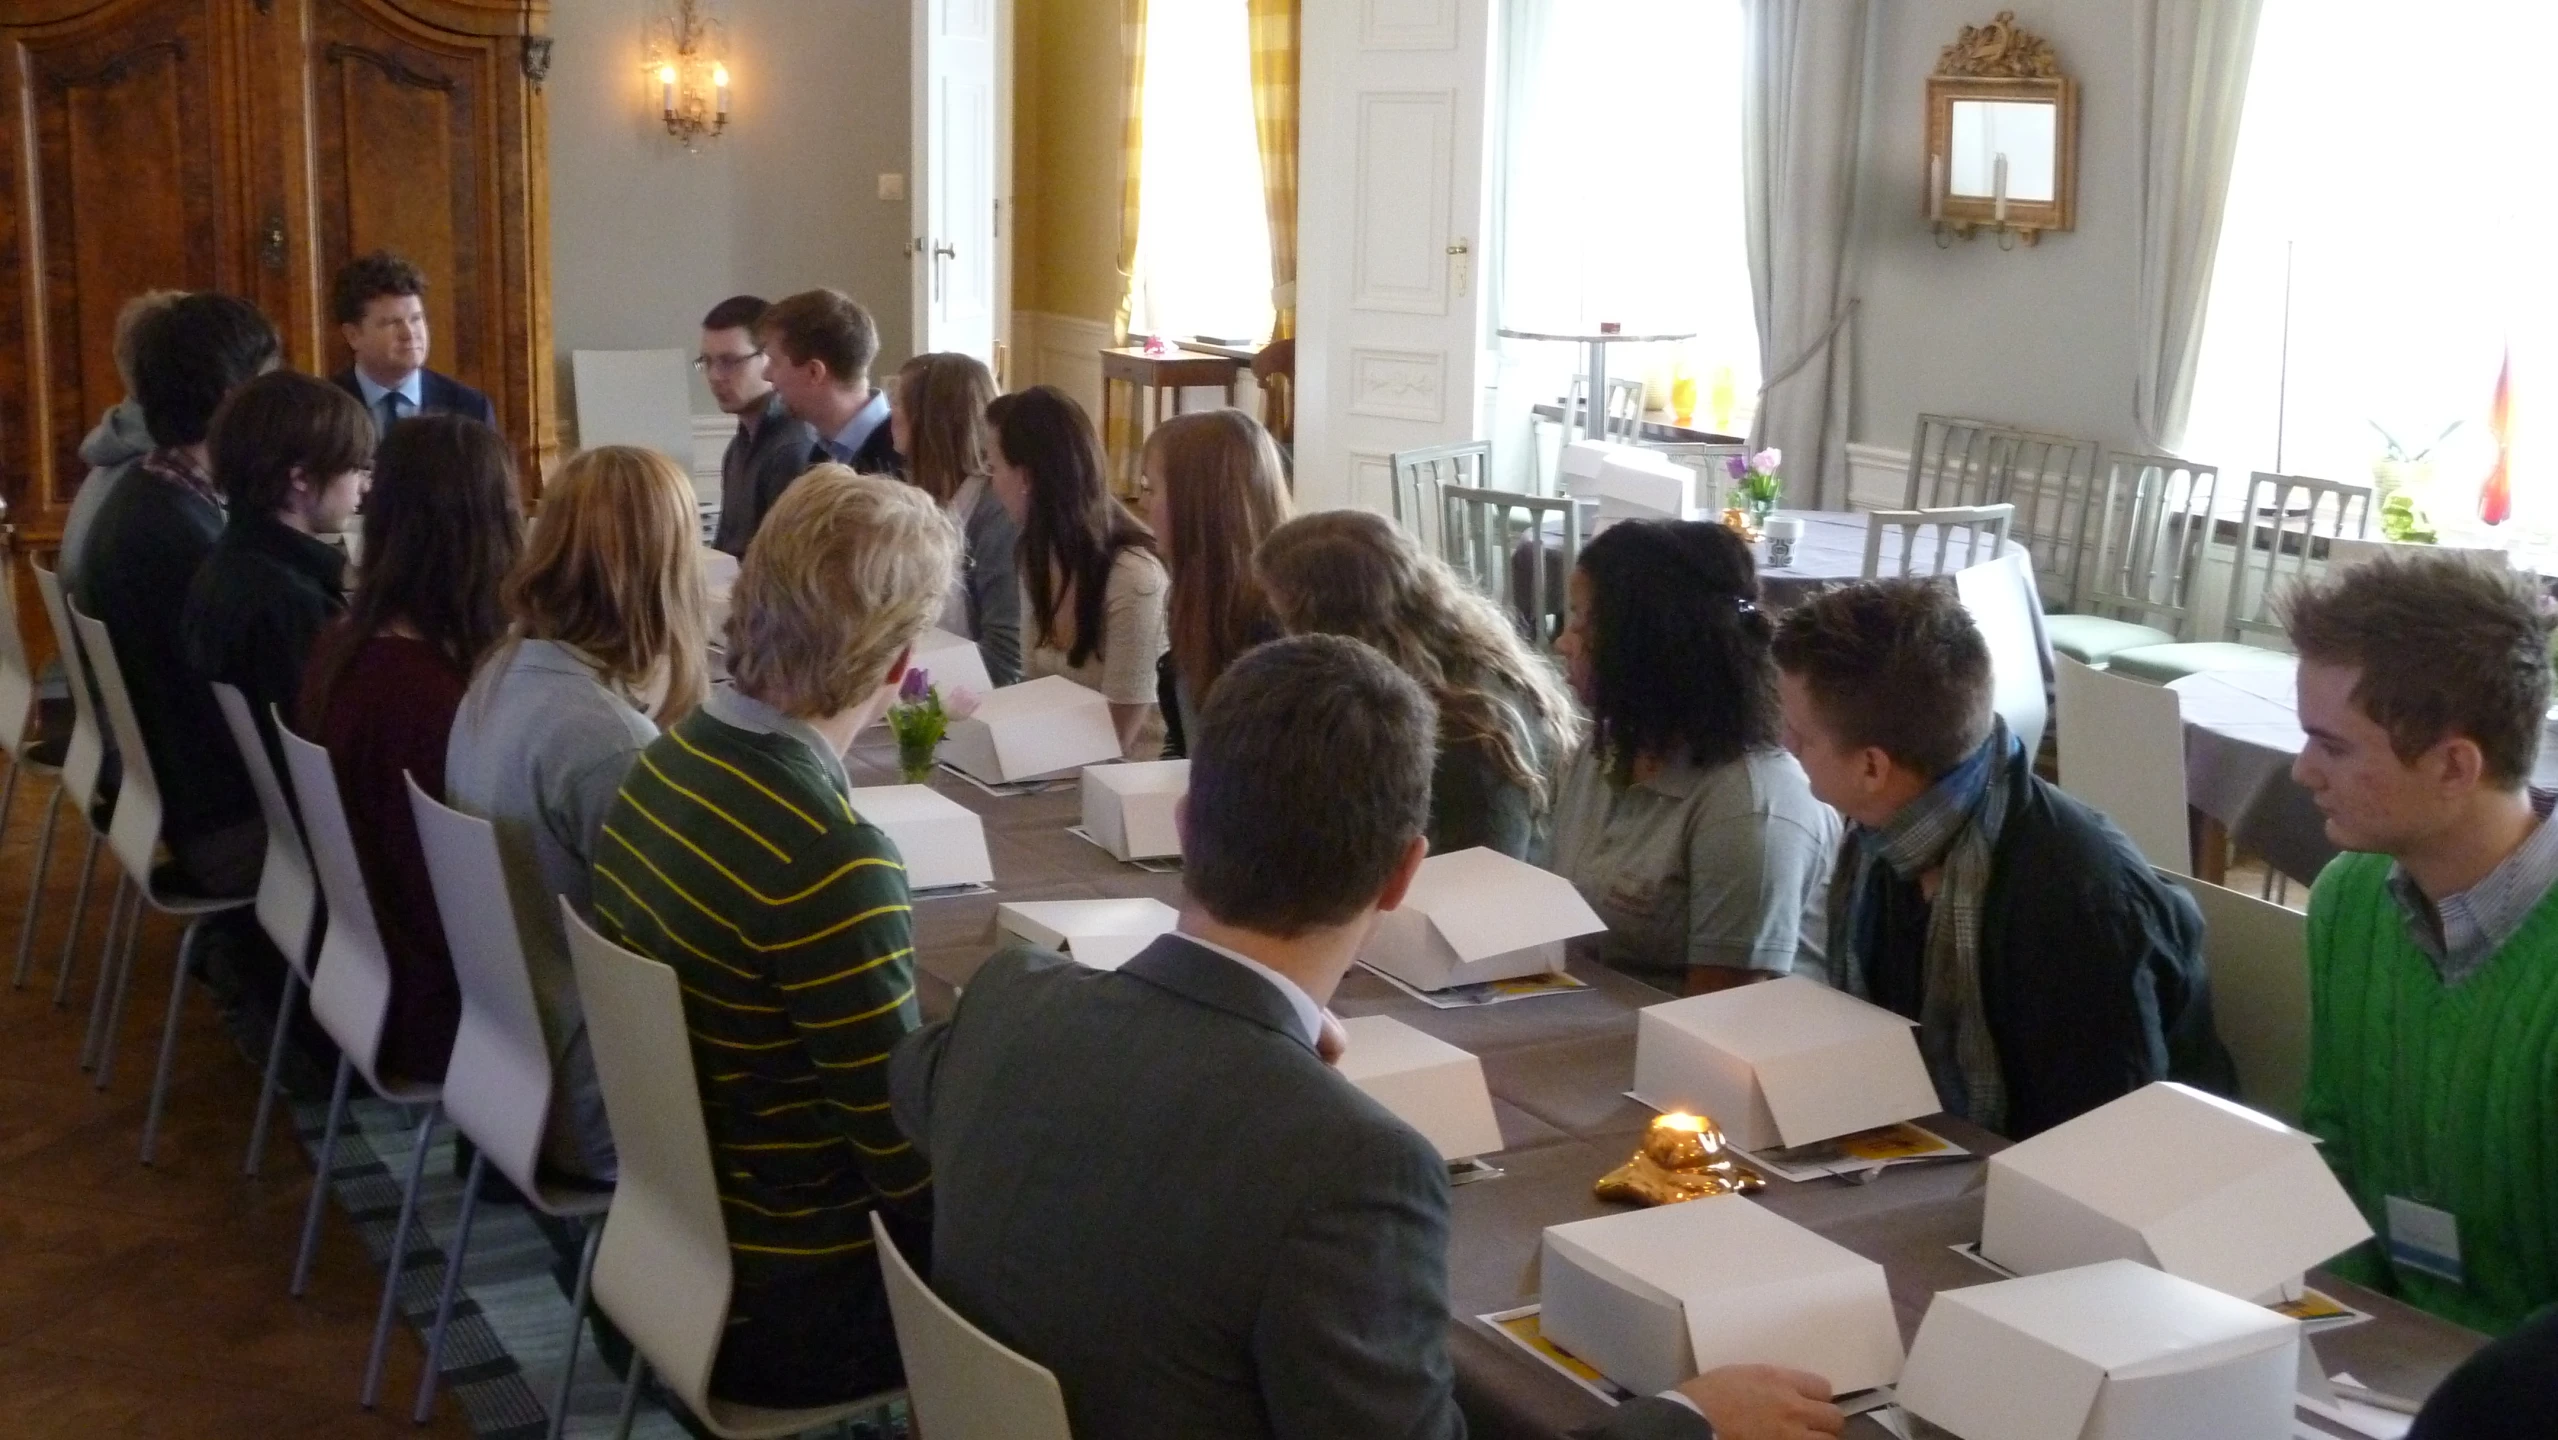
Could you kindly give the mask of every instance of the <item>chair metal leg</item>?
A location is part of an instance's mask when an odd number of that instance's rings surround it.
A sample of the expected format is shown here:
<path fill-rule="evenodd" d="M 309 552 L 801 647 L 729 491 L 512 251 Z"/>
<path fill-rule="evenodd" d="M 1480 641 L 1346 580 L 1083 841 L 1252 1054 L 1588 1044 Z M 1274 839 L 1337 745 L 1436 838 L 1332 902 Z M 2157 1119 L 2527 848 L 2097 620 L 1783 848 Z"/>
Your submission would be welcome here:
<path fill-rule="evenodd" d="M 98 977 L 93 987 L 88 1024 L 80 1056 L 82 1070 L 94 1071 L 103 1039 L 107 1018 L 122 960 L 127 950 L 128 916 L 134 898 L 129 881 L 120 876 L 117 890 L 111 900 L 109 926 L 101 951 Z"/>
<path fill-rule="evenodd" d="M 615 1440 L 629 1440 L 648 1368 L 646 1360 L 634 1349 L 614 1433 Z"/>
<path fill-rule="evenodd" d="M 106 1017 L 106 1028 L 100 1040 L 94 1084 L 101 1091 L 107 1087 L 119 1034 L 126 1010 L 134 971 L 138 968 L 139 935 L 144 919 L 145 897 L 141 884 L 137 882 L 132 888 L 127 905 L 127 919 L 121 956 L 116 967 L 112 1001 Z M 182 986 L 185 974 L 182 953 L 175 983 Z"/>
<path fill-rule="evenodd" d="M 409 1232 L 412 1226 L 434 1128 L 441 1114 L 440 1104 L 430 1103 L 415 1133 L 412 1156 L 398 1220 L 391 1243 L 383 1289 L 360 1395 L 360 1405 L 370 1411 L 377 1403 L 391 1325 L 396 1311 L 400 1278 L 403 1269 Z"/>
<path fill-rule="evenodd" d="M 444 1280 L 413 1407 L 412 1422 L 421 1426 L 429 1421 L 440 1373 L 445 1338 L 460 1283 L 487 1159 L 485 1151 L 475 1153 L 467 1174 L 463 1200 L 452 1247 L 446 1255 Z"/>
<path fill-rule="evenodd" d="M 50 807 L 40 831 L 38 848 L 30 880 L 25 913 L 22 920 L 12 979 L 12 988 L 23 988 L 30 971 L 32 941 L 37 922 L 41 896 L 59 816 L 62 806 L 57 795 L 57 803 Z M 13 791 L 17 775 L 13 766 L 10 785 Z"/>
<path fill-rule="evenodd" d="M 188 924 L 178 949 L 171 993 L 164 1018 L 163 1031 L 147 1108 L 140 1163 L 146 1166 L 153 1164 L 157 1137 L 173 1066 L 181 1008 L 192 956 L 204 923 L 204 917 L 199 916 Z M 100 1068 L 100 1083 L 103 1087 L 107 1067 L 103 1059 Z"/>
<path fill-rule="evenodd" d="M 560 1377 L 551 1409 L 551 1419 L 545 1440 L 561 1440 L 571 1400 L 574 1378 L 583 1341 L 587 1313 L 591 1299 L 592 1279 L 604 1226 L 604 1217 L 596 1216 L 588 1219 L 577 1277 L 573 1288 L 571 1325 Z M 634 1351 L 634 1373 L 641 1363 Z"/>
<path fill-rule="evenodd" d="M 298 1254 L 289 1287 L 289 1294 L 298 1298 L 306 1292 L 310 1272 L 316 1253 L 320 1221 L 332 1182 L 335 1142 L 346 1111 L 352 1075 L 352 1062 L 342 1056 L 337 1065 L 330 1104 L 318 1157 Z"/>
<path fill-rule="evenodd" d="M 253 1178 L 259 1175 L 271 1120 L 279 1088 L 277 1078 L 288 1040 L 290 1023 L 301 984 L 300 971 L 288 969 L 283 995 L 278 1009 L 262 1079 L 261 1091 L 243 1171 L 244 1176 Z"/>
<path fill-rule="evenodd" d="M 74 906 L 57 969 L 53 1005 L 56 1010 L 66 1009 L 69 988 L 77 963 L 77 944 L 85 922 L 85 906 L 91 890 L 100 838 L 96 830 L 91 829 L 85 850 Z M 117 893 L 119 897 L 123 877 L 119 864 Z"/>

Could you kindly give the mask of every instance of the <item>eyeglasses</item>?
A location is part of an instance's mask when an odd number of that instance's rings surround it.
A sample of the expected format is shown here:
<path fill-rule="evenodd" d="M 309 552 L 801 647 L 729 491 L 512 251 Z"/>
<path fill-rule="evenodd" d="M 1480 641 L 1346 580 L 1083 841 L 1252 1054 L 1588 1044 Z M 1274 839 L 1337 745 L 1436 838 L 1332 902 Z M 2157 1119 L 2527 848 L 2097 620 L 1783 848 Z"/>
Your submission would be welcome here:
<path fill-rule="evenodd" d="M 741 355 L 698 355 L 692 363 L 697 371 L 727 375 L 742 369 L 749 362 L 766 354 L 765 350 L 761 347 Z"/>

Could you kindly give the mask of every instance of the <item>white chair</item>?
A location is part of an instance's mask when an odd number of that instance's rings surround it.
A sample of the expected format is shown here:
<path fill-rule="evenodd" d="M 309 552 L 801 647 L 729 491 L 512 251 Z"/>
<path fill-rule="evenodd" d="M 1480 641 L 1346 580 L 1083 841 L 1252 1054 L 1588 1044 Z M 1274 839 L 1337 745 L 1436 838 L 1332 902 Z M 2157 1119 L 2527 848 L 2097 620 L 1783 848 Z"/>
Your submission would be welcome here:
<path fill-rule="evenodd" d="M 475 1148 L 414 1410 L 415 1422 L 425 1424 L 431 1411 L 446 1332 L 467 1253 L 484 1173 L 492 1161 L 529 1205 L 552 1217 L 599 1218 L 611 1204 L 611 1190 L 546 1184 L 539 1165 L 556 1080 L 509 893 L 510 881 L 493 825 L 440 804 L 408 776 L 409 797 L 460 991 L 461 1009 L 442 1097 L 443 1112 Z M 546 1433 L 555 1440 L 562 1435 L 603 1224 L 590 1223 L 574 1288 L 569 1342 Z"/>
<path fill-rule="evenodd" d="M 2175 874 L 2168 877 L 2194 897 L 2205 921 L 2205 955 L 2217 1028 L 2236 1065 L 2242 1102 L 2294 1125 L 2299 1123 L 2309 1061 L 2311 1022 L 2305 914 L 2197 879 Z"/>
<path fill-rule="evenodd" d="M 1922 413 L 1917 417 L 1916 432 L 1909 455 L 1903 509 L 1943 508 L 2004 502 L 2006 498 L 1994 476 L 1994 436 L 2005 429 L 1993 421 Z"/>
<path fill-rule="evenodd" d="M 402 1107 L 421 1107 L 399 1217 L 390 1245 L 384 1286 L 360 1392 L 360 1404 L 369 1410 L 376 1403 L 398 1288 L 434 1128 L 441 1113 L 441 1086 L 383 1075 L 377 1067 L 380 1041 L 391 998 L 391 971 L 356 856 L 353 838 L 328 751 L 296 734 L 271 710 L 328 914 L 308 996 L 313 1018 L 341 1050 L 290 1292 L 297 1297 L 305 1292 L 333 1170 L 335 1143 L 345 1117 L 352 1077 L 359 1072 L 373 1092 Z"/>
<path fill-rule="evenodd" d="M 57 966 L 53 1002 L 58 1010 L 67 1000 L 98 851 L 107 823 L 99 813 L 105 753 L 103 720 L 96 714 L 93 688 L 58 577 L 50 570 L 35 564 L 34 577 L 56 639 L 74 704 L 74 727 L 59 775 L 55 802 L 48 810 L 30 883 L 32 896 L 41 892 L 61 807 L 66 800 L 88 832 L 74 906 Z M 37 910 L 32 898 L 22 920 L 12 987 L 22 987 L 28 974 Z M 120 869 L 110 916 L 119 913 L 124 883 Z"/>
<path fill-rule="evenodd" d="M 1564 627 L 1567 578 L 1576 566 L 1583 540 L 1583 507 L 1573 499 L 1442 484 L 1436 494 L 1441 558 L 1512 617 L 1533 645 L 1550 649 Z"/>
<path fill-rule="evenodd" d="M 2129 649 L 2182 642 L 2191 638 L 2194 580 L 2213 525 L 2218 469 L 2169 456 L 2120 453 L 2107 456 L 2105 487 L 2096 505 L 2097 523 L 2087 593 L 2074 613 L 2050 617 L 2049 631 L 2056 651 L 2102 669 L 2114 655 Z"/>
<path fill-rule="evenodd" d="M 105 1028 L 96 1052 L 95 1085 L 102 1090 L 106 1086 L 136 958 L 143 904 L 187 922 L 176 958 L 141 1146 L 141 1163 L 151 1165 L 175 1052 L 178 1018 L 196 943 L 205 917 L 251 905 L 252 896 L 210 897 L 177 890 L 155 871 L 156 854 L 162 843 L 163 803 L 125 681 L 105 625 L 74 610 L 70 613 L 82 650 L 98 684 L 122 759 L 122 774 L 107 844 L 123 867 L 130 882 L 121 952 L 114 951 L 115 924 L 110 924 L 110 974 L 102 971 L 91 1011 L 95 1020 L 112 981 L 112 1006 L 104 1011 Z"/>
<path fill-rule="evenodd" d="M 1435 548 L 1440 538 L 1431 527 L 1437 523 L 1437 494 L 1443 485 L 1484 488 L 1491 478 L 1489 441 L 1467 441 L 1394 452 L 1390 458 L 1393 488 L 1390 497 L 1392 519 L 1426 547 Z"/>
<path fill-rule="evenodd" d="M 879 1214 L 872 1212 L 872 1230 L 909 1387 L 909 1401 L 918 1431 L 934 1440 L 1072 1440 L 1060 1388 L 1052 1372 L 989 1337 L 930 1290 L 902 1254 Z"/>
<path fill-rule="evenodd" d="M 1993 706 L 2031 757 L 2037 754 L 2050 719 L 2049 652 L 2042 639 L 2039 599 L 2025 555 L 2013 552 L 1957 572 L 1951 577 L 1958 597 L 1987 644 L 1992 664 L 1994 688 Z"/>
<path fill-rule="evenodd" d="M 728 1317 L 734 1275 L 677 977 L 671 968 L 601 938 L 563 898 L 561 908 L 599 1080 L 615 1139 L 620 1174 L 594 1269 L 592 1299 L 635 1346 L 616 1435 L 626 1440 L 647 1369 L 654 1368 L 668 1387 L 715 1434 L 735 1440 L 769 1440 L 837 1422 L 882 1407 L 904 1392 L 892 1391 L 840 1405 L 803 1409 L 772 1409 L 725 1402 L 709 1394 L 709 1380 Z"/>
<path fill-rule="evenodd" d="M 2315 553 L 2337 538 L 2360 538 L 2368 531 L 2374 493 L 2368 485 L 2254 471 L 2250 479 L 2233 560 L 2222 641 L 2145 646 L 2116 653 L 2107 667 L 2116 673 L 2157 684 L 2208 671 L 2279 666 L 2291 663 L 2274 649 L 2283 643 L 2283 628 L 2274 607 L 2286 590 L 2312 577 Z"/>
<path fill-rule="evenodd" d="M 1902 533 L 1897 576 L 1938 575 L 1989 561 L 2005 552 L 2015 506 L 2003 502 L 1971 506 L 1867 512 L 1868 533 L 1861 575 L 1869 580 L 1884 575 L 1882 550 L 1885 533 L 1898 528 Z M 1935 527 L 1934 556 L 1921 562 L 1921 529 Z M 1958 533 L 1964 542 L 1958 557 L 1953 547 Z"/>
<path fill-rule="evenodd" d="M 1588 413 L 1589 375 L 1577 372 L 1570 382 L 1563 407 L 1567 439 L 1572 436 L 1577 421 L 1579 435 L 1631 445 L 1640 441 L 1648 388 L 1641 376 L 1609 378 L 1601 412 L 1594 423 Z"/>
<path fill-rule="evenodd" d="M 0 748 L 11 764 L 5 788 L 0 788 L 0 835 L 4 835 L 22 779 L 31 773 L 39 779 L 58 777 L 59 768 L 34 760 L 29 753 L 38 738 L 36 680 L 18 623 L 13 563 L 0 565 Z M 12 982 L 13 988 L 23 988 L 29 971 L 32 935 L 42 901 L 43 881 L 59 810 L 58 802 L 49 809 L 41 833 L 34 872 L 30 880 Z"/>
<path fill-rule="evenodd" d="M 2181 875 L 2192 871 L 2180 703 L 2177 691 L 2112 676 L 2064 656 L 2057 659 L 2058 777 L 2061 788 L 2107 816 L 2130 838 L 2154 867 Z"/>
<path fill-rule="evenodd" d="M 243 1174 L 253 1177 L 259 1174 L 296 998 L 308 987 L 325 920 L 318 883 L 297 819 L 287 801 L 245 697 L 232 685 L 216 682 L 210 686 L 251 780 L 265 824 L 267 838 L 254 910 L 263 930 L 290 964 L 276 1017 Z"/>

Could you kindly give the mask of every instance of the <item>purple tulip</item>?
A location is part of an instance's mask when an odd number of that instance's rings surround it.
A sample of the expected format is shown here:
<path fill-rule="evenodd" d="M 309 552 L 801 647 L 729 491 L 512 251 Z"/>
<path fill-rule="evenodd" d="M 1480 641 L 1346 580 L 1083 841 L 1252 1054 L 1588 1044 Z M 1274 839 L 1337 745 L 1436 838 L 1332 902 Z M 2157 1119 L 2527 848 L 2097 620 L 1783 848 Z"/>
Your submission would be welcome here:
<path fill-rule="evenodd" d="M 1744 478 L 1748 472 L 1748 462 L 1741 455 L 1734 455 L 1727 458 L 1726 466 L 1729 476 L 1736 481 Z"/>
<path fill-rule="evenodd" d="M 904 703 L 918 703 L 924 700 L 929 693 L 930 685 L 929 672 L 921 667 L 909 667 L 898 691 L 898 699 Z"/>

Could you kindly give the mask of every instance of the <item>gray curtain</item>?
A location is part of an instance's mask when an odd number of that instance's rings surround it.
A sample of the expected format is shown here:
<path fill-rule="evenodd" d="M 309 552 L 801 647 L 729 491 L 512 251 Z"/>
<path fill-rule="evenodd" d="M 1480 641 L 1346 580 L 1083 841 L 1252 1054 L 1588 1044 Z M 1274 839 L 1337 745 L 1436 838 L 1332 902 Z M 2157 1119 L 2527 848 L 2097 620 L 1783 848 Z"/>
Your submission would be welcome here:
<path fill-rule="evenodd" d="M 1791 505 L 1844 510 L 1848 500 L 1847 428 L 1852 397 L 1854 297 L 1851 292 L 1855 197 L 1867 78 L 1870 0 L 1745 0 L 1747 60 L 1744 80 L 1745 222 L 1764 383 L 1752 442 L 1782 448 Z"/>
<path fill-rule="evenodd" d="M 2140 329 L 2133 402 L 2136 428 L 2143 448 L 2172 453 L 2183 438 L 2203 331 L 2206 306 L 2240 126 L 2262 0 L 2133 0 L 2137 48 L 2134 92 L 2140 163 L 2137 315 Z"/>

